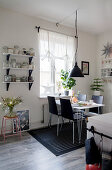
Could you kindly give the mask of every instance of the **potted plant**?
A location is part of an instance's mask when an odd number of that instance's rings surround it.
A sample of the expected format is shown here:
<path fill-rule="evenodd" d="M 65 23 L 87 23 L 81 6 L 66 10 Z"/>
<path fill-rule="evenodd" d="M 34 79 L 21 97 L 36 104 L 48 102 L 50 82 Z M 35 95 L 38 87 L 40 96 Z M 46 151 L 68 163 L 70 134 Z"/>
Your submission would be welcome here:
<path fill-rule="evenodd" d="M 62 85 L 65 90 L 65 95 L 69 96 L 67 95 L 69 95 L 69 91 L 72 87 L 76 85 L 76 80 L 72 79 L 74 78 L 69 78 L 69 72 L 68 71 L 64 71 L 62 68 L 61 73 L 61 75 Z"/>
<path fill-rule="evenodd" d="M 104 91 L 102 87 L 103 87 L 103 83 L 102 79 L 98 78 L 95 78 L 93 82 L 90 86 L 90 89 L 94 91 L 94 95 L 99 95 L 101 94 L 99 93 Z"/>

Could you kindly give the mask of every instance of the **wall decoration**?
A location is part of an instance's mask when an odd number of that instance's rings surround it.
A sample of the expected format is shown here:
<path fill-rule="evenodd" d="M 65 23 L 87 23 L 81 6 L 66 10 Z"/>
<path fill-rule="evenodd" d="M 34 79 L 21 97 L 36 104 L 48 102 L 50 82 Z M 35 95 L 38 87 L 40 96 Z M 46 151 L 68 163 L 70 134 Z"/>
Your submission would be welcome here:
<path fill-rule="evenodd" d="M 17 111 L 17 115 L 18 115 L 20 119 L 20 123 L 21 131 L 25 131 L 29 130 L 29 110 L 24 110 L 20 111 Z M 14 129 L 16 129 L 16 123 L 15 119 L 13 123 Z M 14 134 L 16 131 L 17 130 L 14 130 Z M 19 125 L 19 122 L 18 123 Z M 19 126 L 18 125 L 18 127 L 19 127 Z M 18 130 L 19 130 L 19 129 L 18 128 Z"/>
<path fill-rule="evenodd" d="M 103 52 L 103 54 L 101 54 L 106 56 L 104 57 L 108 57 L 112 56 L 112 44 L 108 42 L 107 41 L 107 45 L 104 45 L 104 49 L 102 50 Z"/>
<path fill-rule="evenodd" d="M 89 75 L 89 62 L 83 61 L 81 63 L 81 69 L 84 75 Z"/>

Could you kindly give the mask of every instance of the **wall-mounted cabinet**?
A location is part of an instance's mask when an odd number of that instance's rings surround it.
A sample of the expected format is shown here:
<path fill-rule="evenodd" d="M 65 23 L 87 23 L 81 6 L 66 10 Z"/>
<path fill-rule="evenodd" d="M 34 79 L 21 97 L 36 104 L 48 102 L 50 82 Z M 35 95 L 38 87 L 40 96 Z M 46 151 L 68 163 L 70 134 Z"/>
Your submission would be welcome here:
<path fill-rule="evenodd" d="M 6 74 L 4 74 L 4 79 L 3 83 L 7 84 L 6 85 L 6 90 L 8 91 L 10 84 L 28 84 L 29 86 L 29 90 L 30 90 L 34 81 L 32 75 L 32 73 L 34 69 L 34 62 L 33 64 L 32 59 L 35 57 L 33 56 L 27 55 L 15 54 L 7 53 L 3 53 L 3 56 L 6 57 L 3 63 L 3 69 L 6 70 Z M 27 75 L 23 75 L 23 72 L 22 71 L 28 72 L 24 74 L 26 74 Z M 19 76 L 16 75 L 17 72 L 19 72 Z"/>

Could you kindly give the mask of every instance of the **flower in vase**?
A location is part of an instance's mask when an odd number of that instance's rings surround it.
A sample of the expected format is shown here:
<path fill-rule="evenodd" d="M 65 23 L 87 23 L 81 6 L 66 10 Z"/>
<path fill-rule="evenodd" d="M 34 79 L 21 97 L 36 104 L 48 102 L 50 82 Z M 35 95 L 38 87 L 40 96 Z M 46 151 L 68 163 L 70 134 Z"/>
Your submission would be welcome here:
<path fill-rule="evenodd" d="M 2 104 L 1 102 L 2 108 L 3 110 L 7 110 L 8 108 L 9 112 L 9 115 L 10 117 L 14 115 L 14 114 L 13 110 L 15 106 L 22 102 L 22 101 L 21 97 L 13 98 L 8 98 L 10 97 L 6 98 L 3 98 L 2 96 Z"/>

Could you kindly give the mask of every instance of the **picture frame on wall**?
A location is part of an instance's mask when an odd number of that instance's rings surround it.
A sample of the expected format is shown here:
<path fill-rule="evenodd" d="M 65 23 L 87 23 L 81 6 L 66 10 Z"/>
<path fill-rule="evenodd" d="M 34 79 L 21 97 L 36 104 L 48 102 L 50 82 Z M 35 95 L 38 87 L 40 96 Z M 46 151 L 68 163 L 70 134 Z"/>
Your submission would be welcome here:
<path fill-rule="evenodd" d="M 20 110 L 22 111 L 17 111 L 16 115 L 19 117 L 20 121 L 20 123 L 21 131 L 25 131 L 29 130 L 29 110 Z M 16 120 L 13 121 L 13 125 L 14 129 L 13 127 L 14 130 L 14 134 L 16 131 Z M 20 130 L 19 127 L 19 121 L 18 124 L 18 132 Z"/>
<path fill-rule="evenodd" d="M 85 61 L 81 61 L 81 69 L 84 75 L 89 75 L 89 62 Z"/>

